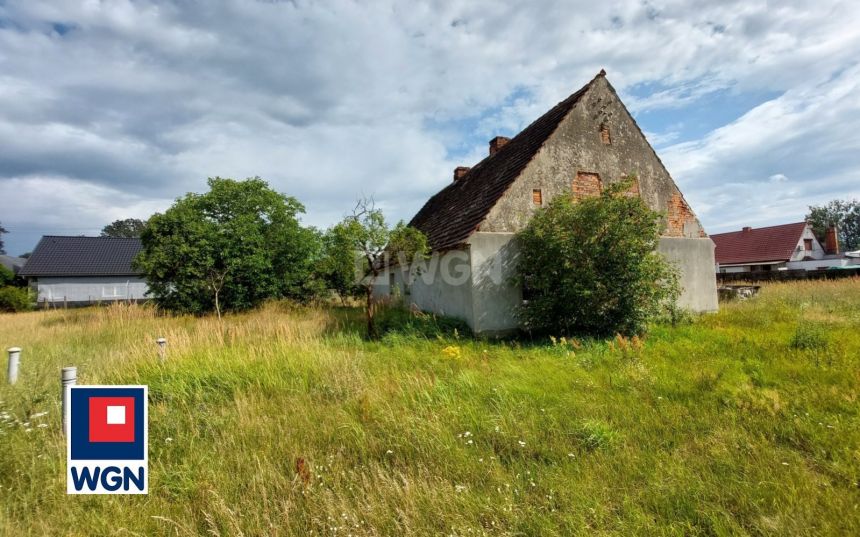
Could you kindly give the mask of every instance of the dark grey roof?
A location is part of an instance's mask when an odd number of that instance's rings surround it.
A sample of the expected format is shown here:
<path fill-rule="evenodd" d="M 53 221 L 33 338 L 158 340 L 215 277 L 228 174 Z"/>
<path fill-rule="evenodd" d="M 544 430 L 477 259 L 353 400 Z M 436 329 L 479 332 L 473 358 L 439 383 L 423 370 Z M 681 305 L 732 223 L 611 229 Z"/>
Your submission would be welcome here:
<path fill-rule="evenodd" d="M 43 236 L 19 275 L 28 277 L 49 276 L 78 276 L 139 275 L 139 271 L 134 270 L 131 265 L 133 259 L 142 248 L 140 238 L 87 237 L 75 236 Z"/>
<path fill-rule="evenodd" d="M 1 265 L 16 274 L 22 269 L 25 264 L 27 260 L 24 258 L 5 255 L 0 255 L 0 265 Z"/>

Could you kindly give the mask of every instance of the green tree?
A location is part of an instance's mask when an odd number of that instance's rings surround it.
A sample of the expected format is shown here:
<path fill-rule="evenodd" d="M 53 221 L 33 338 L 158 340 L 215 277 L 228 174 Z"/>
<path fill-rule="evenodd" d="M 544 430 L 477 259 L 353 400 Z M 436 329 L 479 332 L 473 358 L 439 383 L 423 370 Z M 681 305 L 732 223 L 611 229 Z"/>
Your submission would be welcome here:
<path fill-rule="evenodd" d="M 7 253 L 6 252 L 4 248 L 3 234 L 7 234 L 8 232 L 0 223 L 0 255 L 4 255 Z"/>
<path fill-rule="evenodd" d="M 358 252 L 355 248 L 355 243 L 351 234 L 351 226 L 341 222 L 327 230 L 321 237 L 322 252 L 317 267 L 317 273 L 327 289 L 334 290 L 344 303 L 347 298 L 356 298 L 362 294 L 363 290 L 357 272 Z"/>
<path fill-rule="evenodd" d="M 28 289 L 19 287 L 7 286 L 5 287 L 0 287 L 0 312 L 14 312 L 27 311 L 33 308 L 33 303 Z"/>
<path fill-rule="evenodd" d="M 103 237 L 131 238 L 140 236 L 147 223 L 142 220 L 131 218 L 132 219 L 117 220 L 107 225 L 102 230 L 100 235 Z"/>
<path fill-rule="evenodd" d="M 342 227 L 341 233 L 349 240 L 351 251 L 357 252 L 359 259 L 357 266 L 358 282 L 365 297 L 365 312 L 368 338 L 376 338 L 378 334 L 375 323 L 375 313 L 376 307 L 373 295 L 373 289 L 379 275 L 395 263 L 399 263 L 401 267 L 409 265 L 417 258 L 426 256 L 429 250 L 426 238 L 423 233 L 401 221 L 391 229 L 386 223 L 382 211 L 376 208 L 372 199 L 365 198 L 358 201 L 351 215 L 347 216 L 338 226 Z"/>
<path fill-rule="evenodd" d="M 841 200 L 837 199 L 820 206 L 810 206 L 806 219 L 810 224 L 819 240 L 823 241 L 828 227 L 836 225 L 841 249 L 850 251 L 860 249 L 860 200 Z"/>
<path fill-rule="evenodd" d="M 14 272 L 4 266 L 0 265 L 0 287 L 10 285 L 14 282 L 16 278 Z"/>
<path fill-rule="evenodd" d="M 630 184 L 629 179 L 610 186 L 599 196 L 577 201 L 565 196 L 556 196 L 546 209 L 538 212 L 518 237 L 521 248 L 518 264 L 518 278 L 523 287 L 525 300 L 521 312 L 526 328 L 537 333 L 561 335 L 608 336 L 616 333 L 631 335 L 643 333 L 650 322 L 668 307 L 673 307 L 679 293 L 677 272 L 656 250 L 662 225 L 660 214 L 650 210 L 638 196 L 624 195 Z"/>
<path fill-rule="evenodd" d="M 193 313 L 215 311 L 220 318 L 223 311 L 246 310 L 271 297 L 307 298 L 312 266 L 318 246 L 315 230 L 302 227 L 297 218 L 305 209 L 297 200 L 274 191 L 260 177 L 239 181 L 216 177 L 208 180 L 209 192 L 202 194 L 189 194 L 179 199 L 163 214 L 156 214 L 149 221 L 141 236 L 143 250 L 136 260 L 137 266 L 144 272 L 156 303 L 170 310 Z"/>

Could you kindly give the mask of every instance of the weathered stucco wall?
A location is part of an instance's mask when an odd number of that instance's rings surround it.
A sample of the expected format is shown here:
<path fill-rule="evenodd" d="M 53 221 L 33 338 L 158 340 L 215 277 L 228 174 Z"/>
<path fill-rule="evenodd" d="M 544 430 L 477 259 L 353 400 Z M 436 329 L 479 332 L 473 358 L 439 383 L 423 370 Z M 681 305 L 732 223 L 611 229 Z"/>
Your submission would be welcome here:
<path fill-rule="evenodd" d="M 574 185 L 578 172 L 598 175 L 603 186 L 616 182 L 634 172 L 637 176 L 639 193 L 648 206 L 665 214 L 665 236 L 704 237 L 704 231 L 670 176 L 604 77 L 597 77 L 591 88 L 575 106 L 516 181 L 490 212 L 480 227 L 481 232 L 515 232 L 522 229 L 538 206 L 533 203 L 533 189 L 540 189 L 544 207 L 556 195 L 570 195 L 575 191 L 591 192 L 590 184 Z M 601 126 L 608 127 L 608 144 L 604 143 L 607 133 L 601 134 Z M 583 181 L 589 178 L 583 175 Z"/>
<path fill-rule="evenodd" d="M 472 330 L 483 335 L 500 335 L 514 331 L 519 327 L 517 309 L 522 302 L 521 288 L 511 280 L 516 276 L 516 267 L 518 252 L 513 233 L 495 233 L 479 232 L 472 235 L 469 240 L 471 256 L 473 309 L 474 307 Z"/>
<path fill-rule="evenodd" d="M 39 277 L 34 285 L 38 288 L 38 302 L 71 303 L 92 303 L 122 300 L 143 300 L 148 289 L 145 279 L 137 277 L 115 276 L 105 276 L 103 277 Z"/>
<path fill-rule="evenodd" d="M 678 302 L 679 307 L 696 312 L 709 312 L 718 310 L 718 301 L 714 268 L 714 243 L 710 238 L 691 239 L 693 238 L 661 237 L 657 250 L 666 258 L 677 265 L 680 273 L 680 281 L 682 292 Z"/>
<path fill-rule="evenodd" d="M 437 253 L 417 271 L 407 276 L 398 268 L 391 269 L 377 280 L 375 294 L 379 299 L 401 296 L 407 304 L 414 304 L 423 311 L 464 319 L 476 334 L 491 336 L 508 334 L 518 329 L 519 323 L 516 310 L 522 302 L 521 287 L 514 282 L 518 252 L 514 233 L 477 232 L 469 238 L 468 249 Z M 679 267 L 683 291 L 678 303 L 681 307 L 697 312 L 716 311 L 717 297 L 714 269 L 714 244 L 709 238 L 697 239 L 665 237 L 660 240 L 658 251 Z M 397 289 L 391 288 L 392 281 Z"/>
<path fill-rule="evenodd" d="M 468 249 L 447 251 L 442 253 L 434 252 L 430 259 L 419 264 L 416 270 L 405 273 L 398 267 L 391 268 L 379 277 L 374 288 L 374 296 L 379 298 L 402 297 L 407 306 L 413 304 L 423 311 L 463 319 L 474 331 L 470 253 Z M 390 286 L 393 280 L 396 290 Z"/>

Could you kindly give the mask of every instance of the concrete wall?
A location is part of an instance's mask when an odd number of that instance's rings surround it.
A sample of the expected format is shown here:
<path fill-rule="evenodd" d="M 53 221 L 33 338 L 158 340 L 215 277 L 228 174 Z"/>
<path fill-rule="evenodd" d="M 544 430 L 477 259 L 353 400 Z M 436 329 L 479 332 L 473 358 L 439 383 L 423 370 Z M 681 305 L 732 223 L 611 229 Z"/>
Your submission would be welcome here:
<path fill-rule="evenodd" d="M 513 233 L 477 232 L 469 240 L 468 249 L 437 253 L 417 270 L 406 273 L 396 267 L 380 276 L 375 287 L 375 296 L 380 299 L 402 297 L 407 304 L 415 304 L 420 310 L 463 319 L 478 334 L 487 336 L 502 335 L 515 331 L 519 326 L 517 309 L 522 302 L 521 288 L 513 281 L 516 271 L 518 250 Z M 710 239 L 698 239 L 665 237 L 660 240 L 658 251 L 679 267 L 683 291 L 678 303 L 683 308 L 698 312 L 716 311 L 718 307 L 714 263 L 714 245 Z M 395 288 L 391 288 L 392 276 Z"/>
<path fill-rule="evenodd" d="M 398 267 L 390 268 L 379 277 L 374 287 L 374 296 L 378 299 L 400 297 L 408 306 L 413 304 L 423 311 L 462 319 L 474 330 L 470 253 L 468 249 L 447 251 L 442 253 L 434 252 L 430 259 L 419 263 L 407 272 Z M 392 276 L 396 289 L 391 287 Z"/>
<path fill-rule="evenodd" d="M 662 237 L 657 250 L 671 262 L 676 264 L 680 272 L 680 283 L 682 287 L 682 293 L 679 299 L 679 306 L 696 312 L 717 311 L 718 303 L 716 285 L 714 253 L 715 245 L 709 238 L 688 238 Z"/>
<path fill-rule="evenodd" d="M 519 325 L 517 311 L 522 302 L 521 288 L 511 280 L 515 277 L 518 252 L 513 233 L 495 233 L 479 232 L 472 235 L 469 240 L 471 256 L 472 279 L 473 317 L 472 330 L 483 335 L 500 335 L 516 330 Z"/>
<path fill-rule="evenodd" d="M 71 303 L 88 303 L 105 302 L 121 300 L 139 300 L 144 299 L 148 288 L 144 279 L 139 277 L 115 276 L 105 276 L 103 277 L 39 277 L 33 284 L 38 289 L 38 302 Z"/>
<path fill-rule="evenodd" d="M 669 174 L 620 100 L 604 78 L 599 76 L 586 94 L 575 106 L 509 189 L 494 207 L 480 226 L 480 232 L 517 232 L 523 228 L 538 207 L 533 202 L 532 189 L 541 189 L 544 207 L 556 195 L 571 195 L 573 184 L 578 172 L 598 173 L 603 186 L 619 181 L 633 172 L 637 175 L 639 194 L 651 209 L 666 213 L 664 235 L 696 238 L 705 236 L 704 231 Z M 600 134 L 601 125 L 608 125 L 610 132 L 610 144 L 604 144 Z"/>

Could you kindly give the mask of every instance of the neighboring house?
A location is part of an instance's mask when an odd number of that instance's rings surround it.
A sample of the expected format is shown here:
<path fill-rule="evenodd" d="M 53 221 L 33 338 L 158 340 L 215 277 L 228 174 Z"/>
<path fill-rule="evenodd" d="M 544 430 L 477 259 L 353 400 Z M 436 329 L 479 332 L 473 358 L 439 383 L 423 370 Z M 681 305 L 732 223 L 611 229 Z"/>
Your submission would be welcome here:
<path fill-rule="evenodd" d="M 472 168 L 458 167 L 454 172 L 454 181 L 431 198 L 411 221 L 411 225 L 424 232 L 434 253 L 421 270 L 408 272 L 392 267 L 377 281 L 376 294 L 401 294 L 420 309 L 464 319 L 477 334 L 506 333 L 518 328 L 517 309 L 522 303 L 522 290 L 510 280 L 515 274 L 517 250 L 514 238 L 535 212 L 546 206 L 555 195 L 579 197 L 597 195 L 605 186 L 622 180 L 631 173 L 638 177 L 629 194 L 641 196 L 648 206 L 666 215 L 659 251 L 680 266 L 683 291 L 680 306 L 697 311 L 717 310 L 717 295 L 713 267 L 713 244 L 662 163 L 602 72 L 591 81 L 512 138 L 495 137 L 490 143 L 488 156 Z"/>
<path fill-rule="evenodd" d="M 11 271 L 17 275 L 23 267 L 27 260 L 26 258 L 16 257 L 5 255 L 0 255 L 0 265 Z"/>
<path fill-rule="evenodd" d="M 104 302 L 144 299 L 147 288 L 146 282 L 138 271 L 132 268 L 132 260 L 142 248 L 139 238 L 130 238 L 65 236 L 43 236 L 19 275 L 28 279 L 32 288 L 38 291 L 38 302 L 71 305 L 83 305 Z"/>
<path fill-rule="evenodd" d="M 754 272 L 795 269 L 816 270 L 854 265 L 858 260 L 839 253 L 836 228 L 832 227 L 827 230 L 824 246 L 819 242 L 812 230 L 811 226 L 805 222 L 787 224 L 758 228 L 745 227 L 740 231 L 710 235 L 716 246 L 715 252 L 716 270 L 720 273 Z"/>

